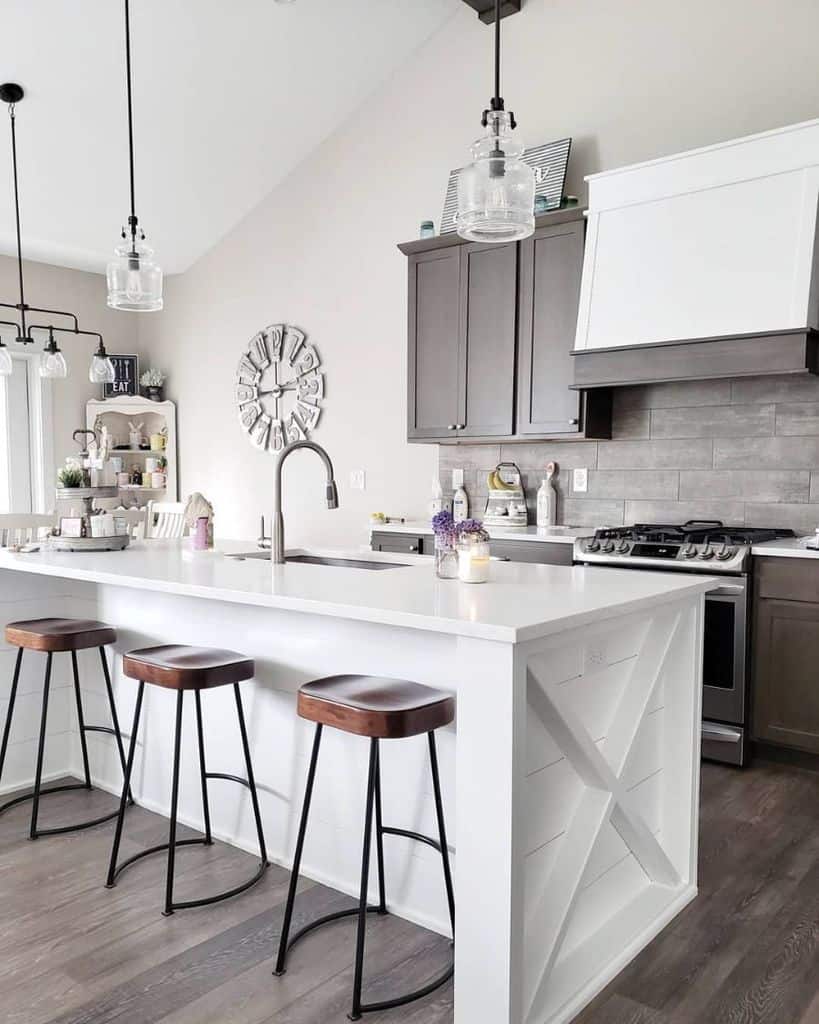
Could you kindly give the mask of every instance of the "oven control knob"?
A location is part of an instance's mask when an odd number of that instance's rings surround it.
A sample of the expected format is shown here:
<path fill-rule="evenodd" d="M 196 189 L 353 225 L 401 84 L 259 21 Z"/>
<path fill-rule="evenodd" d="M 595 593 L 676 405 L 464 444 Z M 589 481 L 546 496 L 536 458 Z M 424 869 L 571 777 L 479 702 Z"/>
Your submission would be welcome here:
<path fill-rule="evenodd" d="M 704 560 L 709 560 L 713 558 L 715 553 L 709 544 L 706 544 L 699 557 Z"/>
<path fill-rule="evenodd" d="M 690 542 L 682 549 L 682 554 L 683 558 L 688 559 L 696 557 L 698 552 L 696 545 L 692 542 Z"/>
<path fill-rule="evenodd" d="M 585 551 L 592 553 L 596 552 L 600 550 L 600 543 L 597 539 L 593 538 L 585 542 Z"/>
<path fill-rule="evenodd" d="M 717 554 L 717 560 L 726 561 L 732 558 L 737 553 L 737 549 L 735 547 L 731 547 L 725 544 Z"/>
<path fill-rule="evenodd" d="M 615 550 L 615 543 L 611 540 L 607 540 L 601 549 L 605 553 L 613 553 Z"/>
<path fill-rule="evenodd" d="M 630 549 L 630 543 L 626 540 L 622 540 L 617 547 L 617 554 L 627 554 Z"/>

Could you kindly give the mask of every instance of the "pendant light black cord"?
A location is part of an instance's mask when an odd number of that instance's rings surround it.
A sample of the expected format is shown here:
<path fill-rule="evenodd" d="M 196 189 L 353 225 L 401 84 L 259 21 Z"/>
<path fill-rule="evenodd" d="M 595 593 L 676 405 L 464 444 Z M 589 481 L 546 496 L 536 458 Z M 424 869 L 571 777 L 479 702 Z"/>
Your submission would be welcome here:
<path fill-rule="evenodd" d="M 19 308 L 21 317 L 21 339 L 27 339 L 28 335 L 26 327 L 26 307 L 24 295 L 24 285 L 21 240 L 21 233 L 16 141 L 15 106 L 12 102 L 9 107 L 11 130 L 15 208 L 17 248 L 19 286 L 20 300 Z"/>
<path fill-rule="evenodd" d="M 504 102 L 500 94 L 501 90 L 501 18 L 500 10 L 501 8 L 501 0 L 495 0 L 495 94 L 492 103 L 492 110 L 504 110 Z"/>
<path fill-rule="evenodd" d="M 135 182 L 134 159 L 134 140 L 132 102 L 132 82 L 130 32 L 130 7 L 129 0 L 125 0 L 125 26 L 127 94 L 129 147 L 130 191 L 130 204 L 131 210 L 129 222 L 133 250 L 136 250 L 137 218 L 135 211 Z"/>

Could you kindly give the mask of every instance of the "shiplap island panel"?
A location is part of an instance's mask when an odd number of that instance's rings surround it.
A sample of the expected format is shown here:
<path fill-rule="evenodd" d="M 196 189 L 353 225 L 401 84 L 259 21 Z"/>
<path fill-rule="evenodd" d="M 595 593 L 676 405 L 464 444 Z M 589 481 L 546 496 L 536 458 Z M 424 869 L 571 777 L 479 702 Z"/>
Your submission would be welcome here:
<path fill-rule="evenodd" d="M 291 860 L 311 741 L 310 727 L 295 715 L 295 692 L 308 679 L 345 671 L 410 678 L 457 694 L 457 726 L 439 737 L 445 806 L 454 840 L 457 901 L 455 1024 L 555 1024 L 568 1021 L 695 895 L 702 613 L 708 578 L 511 563 L 493 563 L 493 582 L 479 587 L 435 579 L 429 559 L 357 554 L 407 565 L 377 572 L 315 565 L 233 561 L 218 553 L 195 557 L 179 543 L 147 542 L 120 553 L 85 555 L 0 553 L 0 596 L 9 610 L 17 593 L 26 592 L 26 616 L 60 613 L 99 617 L 120 629 L 118 652 L 150 643 L 175 642 L 231 647 L 257 659 L 257 677 L 245 689 L 250 738 L 270 856 L 287 865 Z M 367 744 L 353 736 L 331 732 L 325 746 L 304 865 L 305 874 L 354 895 L 360 866 Z M 394 912 L 446 934 L 448 916 L 435 852 L 391 839 L 386 844 L 388 902 Z M 435 817 L 422 738 L 383 746 L 384 823 L 431 834 Z M 150 690 L 133 785 L 138 802 L 166 815 L 172 693 Z M 215 690 L 202 700 L 213 770 L 239 773 L 227 695 Z M 212 815 L 217 835 L 243 848 L 255 848 L 251 807 L 236 811 L 235 795 L 214 789 Z M 180 820 L 202 826 L 195 745 L 184 745 Z M 117 754 L 105 737 L 95 737 L 92 749 L 95 782 L 116 792 L 120 778 Z M 136 689 L 116 665 L 115 684 L 121 717 L 129 720 Z M 91 671 L 84 675 L 89 715 L 104 716 L 104 694 Z M 67 704 L 50 722 L 55 738 L 74 729 Z M 63 743 L 65 762 L 49 768 L 79 773 L 81 753 Z"/>

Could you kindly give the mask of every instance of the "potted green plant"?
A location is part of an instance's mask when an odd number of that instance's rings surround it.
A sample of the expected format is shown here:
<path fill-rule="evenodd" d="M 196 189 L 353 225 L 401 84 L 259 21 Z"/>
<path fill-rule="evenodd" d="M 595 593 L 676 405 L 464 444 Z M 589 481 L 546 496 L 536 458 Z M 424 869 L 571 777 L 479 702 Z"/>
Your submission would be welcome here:
<path fill-rule="evenodd" d="M 82 469 L 77 467 L 63 467 L 58 474 L 58 480 L 61 487 L 68 489 L 79 488 L 84 485 L 84 474 Z"/>
<path fill-rule="evenodd" d="M 162 401 L 164 396 L 164 385 L 166 377 L 162 371 L 152 368 L 143 373 L 139 379 L 146 397 L 153 401 Z"/>

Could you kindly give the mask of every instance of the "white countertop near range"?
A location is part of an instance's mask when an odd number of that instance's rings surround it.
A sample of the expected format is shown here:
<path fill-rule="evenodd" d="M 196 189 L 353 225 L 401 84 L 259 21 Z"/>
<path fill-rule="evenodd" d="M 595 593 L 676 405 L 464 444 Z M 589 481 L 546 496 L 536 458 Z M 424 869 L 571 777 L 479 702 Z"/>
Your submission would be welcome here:
<path fill-rule="evenodd" d="M 218 551 L 194 555 L 183 542 L 154 540 L 133 543 L 126 551 L 94 553 L 39 552 L 27 554 L 0 551 L 0 569 L 215 600 L 282 609 L 512 643 L 518 643 L 628 613 L 653 610 L 661 603 L 705 592 L 715 584 L 711 577 L 618 570 L 499 562 L 493 563 L 491 582 L 477 585 L 437 580 L 429 558 L 356 551 L 310 551 L 320 555 L 402 563 L 400 568 L 378 571 L 332 566 L 290 563 L 277 567 L 274 574 L 268 561 L 229 559 L 223 553 L 253 550 L 246 542 L 219 542 Z"/>
<path fill-rule="evenodd" d="M 589 527 L 575 527 L 567 526 L 545 527 L 529 526 L 527 527 L 486 527 L 492 539 L 499 540 L 545 542 L 552 542 L 573 544 L 576 538 L 594 535 L 594 529 Z M 433 531 L 429 521 L 408 521 L 404 523 L 390 523 L 382 525 L 369 524 L 371 532 L 386 533 L 432 535 Z"/>
<path fill-rule="evenodd" d="M 763 556 L 810 559 L 819 559 L 819 550 L 806 548 L 807 541 L 815 543 L 815 539 L 812 535 L 808 537 L 788 538 L 779 539 L 754 545 L 751 550 L 753 556 Z"/>

